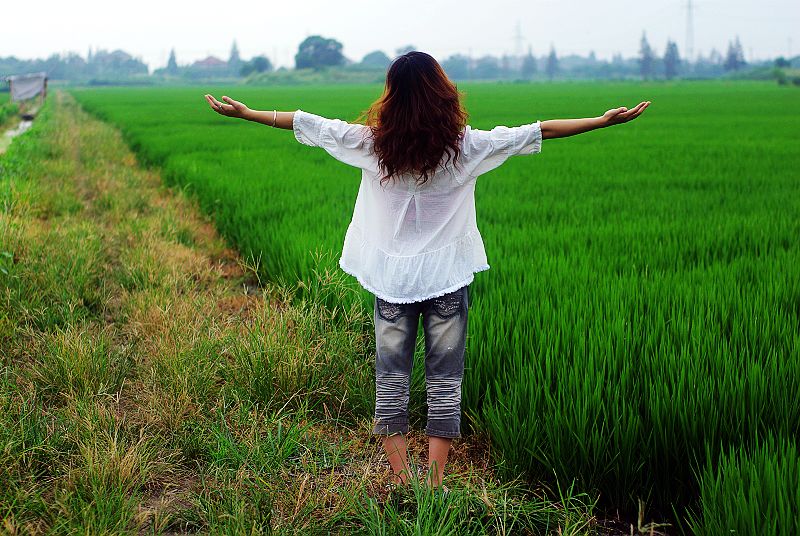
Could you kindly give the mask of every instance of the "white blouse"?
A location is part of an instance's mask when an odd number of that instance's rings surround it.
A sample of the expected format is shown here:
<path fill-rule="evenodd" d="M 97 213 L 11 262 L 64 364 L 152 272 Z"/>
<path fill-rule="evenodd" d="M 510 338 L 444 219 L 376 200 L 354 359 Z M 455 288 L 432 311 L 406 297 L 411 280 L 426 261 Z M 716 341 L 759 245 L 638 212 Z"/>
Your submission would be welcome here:
<path fill-rule="evenodd" d="M 498 126 L 489 131 L 465 127 L 461 142 L 460 167 L 449 162 L 440 166 L 424 185 L 418 186 L 412 176 L 399 176 L 381 186 L 377 158 L 374 154 L 370 127 L 328 118 L 298 110 L 294 114 L 293 129 L 296 140 L 303 144 L 322 148 L 338 160 L 362 170 L 362 177 L 351 222 L 344 238 L 343 252 L 339 264 L 345 272 L 355 277 L 364 288 L 385 301 L 397 303 L 419 302 L 454 291 L 472 282 L 474 273 L 489 269 L 482 239 L 476 224 L 474 189 L 477 177 L 499 166 L 510 156 L 540 153 L 542 140 L 541 121 L 515 127 Z"/>

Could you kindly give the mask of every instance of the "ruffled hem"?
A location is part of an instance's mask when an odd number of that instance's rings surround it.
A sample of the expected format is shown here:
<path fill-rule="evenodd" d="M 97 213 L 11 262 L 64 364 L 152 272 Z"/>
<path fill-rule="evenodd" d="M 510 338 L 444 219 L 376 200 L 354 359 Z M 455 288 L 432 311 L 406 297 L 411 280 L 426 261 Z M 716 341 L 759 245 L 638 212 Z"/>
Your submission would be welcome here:
<path fill-rule="evenodd" d="M 419 296 L 400 298 L 387 295 L 375 288 L 364 280 L 356 271 L 351 269 L 344 264 L 343 259 L 340 259 L 339 265 L 344 272 L 356 278 L 359 283 L 363 288 L 385 301 L 392 303 L 410 303 L 419 302 L 438 297 L 453 292 L 458 289 L 471 283 L 474 279 L 474 274 L 491 268 L 488 264 L 476 267 L 471 275 L 465 280 L 443 290 L 439 291 L 427 296 Z"/>
<path fill-rule="evenodd" d="M 361 286 L 383 300 L 394 303 L 408 303 L 424 301 L 452 292 L 472 282 L 475 273 L 489 269 L 480 235 L 477 231 L 470 232 L 453 242 L 436 250 L 408 256 L 393 255 L 366 241 L 358 227 L 351 224 L 348 230 L 339 264 L 343 271 L 356 278 Z"/>
<path fill-rule="evenodd" d="M 340 258 L 339 266 L 345 273 L 355 277 L 359 284 L 366 290 L 374 294 L 381 299 L 390 303 L 411 303 L 424 301 L 451 293 L 471 283 L 475 278 L 475 274 L 490 269 L 488 264 L 476 267 L 474 272 L 466 279 L 441 291 L 433 293 L 429 296 L 414 296 L 410 298 L 399 298 L 396 296 L 390 296 L 385 294 L 368 283 L 354 270 L 347 267 Z"/>
<path fill-rule="evenodd" d="M 299 143 L 310 146 L 317 146 L 317 141 L 319 137 L 317 132 L 317 140 L 312 139 L 304 133 L 305 130 L 312 128 L 312 125 L 307 125 L 302 122 L 307 120 L 308 113 L 299 109 L 294 112 L 293 119 L 292 128 L 295 138 Z"/>
<path fill-rule="evenodd" d="M 531 124 L 534 130 L 534 136 L 532 140 L 530 140 L 528 144 L 520 146 L 517 154 L 523 155 L 527 155 L 540 153 L 541 151 L 543 135 L 541 129 L 541 121 L 537 121 Z"/>

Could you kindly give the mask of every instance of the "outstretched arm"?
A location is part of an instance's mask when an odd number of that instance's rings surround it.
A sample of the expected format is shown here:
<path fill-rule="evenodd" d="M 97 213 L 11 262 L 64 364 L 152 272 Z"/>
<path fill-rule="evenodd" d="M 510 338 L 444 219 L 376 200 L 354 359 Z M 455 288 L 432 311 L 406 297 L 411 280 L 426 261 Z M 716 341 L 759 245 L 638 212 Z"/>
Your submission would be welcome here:
<path fill-rule="evenodd" d="M 278 128 L 287 129 L 291 130 L 293 126 L 294 112 L 272 111 L 274 110 L 265 111 L 253 110 L 249 108 L 243 103 L 232 99 L 226 96 L 221 97 L 224 102 L 219 101 L 209 94 L 205 94 L 205 98 L 213 110 L 222 115 L 229 117 L 239 118 L 260 123 Z"/>
<path fill-rule="evenodd" d="M 574 119 L 550 120 L 541 121 L 542 139 L 565 137 L 586 132 L 597 129 L 627 122 L 632 120 L 640 115 L 649 105 L 651 101 L 643 101 L 635 107 L 630 110 L 624 107 L 609 110 L 599 117 Z"/>

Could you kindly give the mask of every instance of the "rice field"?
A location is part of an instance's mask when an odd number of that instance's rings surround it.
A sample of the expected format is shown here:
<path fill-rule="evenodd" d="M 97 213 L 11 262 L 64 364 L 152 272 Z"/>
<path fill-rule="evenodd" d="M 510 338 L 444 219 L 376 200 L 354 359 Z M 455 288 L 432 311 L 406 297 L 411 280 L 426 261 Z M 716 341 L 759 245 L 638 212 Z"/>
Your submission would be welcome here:
<path fill-rule="evenodd" d="M 487 435 L 504 474 L 600 492 L 601 503 L 635 513 L 641 499 L 650 510 L 698 534 L 719 534 L 718 527 L 745 527 L 759 520 L 766 533 L 800 532 L 800 476 L 797 471 L 800 414 L 800 94 L 796 89 L 757 82 L 680 82 L 519 85 L 460 85 L 474 128 L 524 124 L 537 120 L 600 115 L 609 108 L 651 100 L 649 111 L 632 123 L 564 139 L 544 140 L 541 154 L 509 159 L 503 166 L 477 179 L 476 210 L 491 270 L 477 275 L 471 289 L 470 330 L 463 393 L 464 431 Z M 360 171 L 333 160 L 323 150 L 299 145 L 290 132 L 221 117 L 209 110 L 202 94 L 228 95 L 258 109 L 301 110 L 352 121 L 382 91 L 380 85 L 285 88 L 180 88 L 78 90 L 73 93 L 88 111 L 120 127 L 144 163 L 160 167 L 171 185 L 191 192 L 230 243 L 252 259 L 265 281 L 309 280 L 316 270 L 335 269 L 359 184 Z M 412 417 L 420 427 L 424 423 L 424 378 L 418 346 L 412 396 Z M 360 298 L 371 305 L 371 295 L 363 291 Z"/>

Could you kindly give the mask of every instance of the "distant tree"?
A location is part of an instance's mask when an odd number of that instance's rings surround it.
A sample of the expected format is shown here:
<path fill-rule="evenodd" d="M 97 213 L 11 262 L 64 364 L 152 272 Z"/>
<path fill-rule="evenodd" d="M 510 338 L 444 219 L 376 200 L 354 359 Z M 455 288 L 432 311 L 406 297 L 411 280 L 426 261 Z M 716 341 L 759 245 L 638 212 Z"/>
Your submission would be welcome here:
<path fill-rule="evenodd" d="M 626 72 L 630 69 L 626 67 L 626 63 L 621 53 L 619 52 L 613 52 L 611 62 L 608 71 L 610 78 L 621 78 L 626 76 Z"/>
<path fill-rule="evenodd" d="M 255 56 L 241 66 L 240 73 L 243 76 L 247 76 L 253 73 L 261 73 L 270 71 L 274 68 L 271 62 L 266 56 Z"/>
<path fill-rule="evenodd" d="M 724 63 L 724 67 L 726 71 L 734 71 L 738 70 L 746 65 L 744 58 L 743 50 L 738 35 L 733 42 L 730 42 Z"/>
<path fill-rule="evenodd" d="M 588 60 L 590 63 L 594 63 L 597 61 L 595 51 L 593 50 L 591 50 L 589 56 L 588 55 Z"/>
<path fill-rule="evenodd" d="M 85 73 L 87 69 L 87 62 L 76 53 L 71 53 L 71 52 L 61 57 L 57 64 L 58 68 L 61 72 L 63 78 L 68 78 L 75 75 L 72 73 Z M 50 71 L 48 68 L 48 76 L 50 75 Z"/>
<path fill-rule="evenodd" d="M 776 58 L 774 62 L 774 66 L 780 68 L 788 68 L 791 66 L 791 62 L 790 62 L 785 58 L 783 56 Z"/>
<path fill-rule="evenodd" d="M 461 80 L 468 79 L 470 74 L 469 58 L 463 55 L 455 54 L 443 60 L 441 64 L 449 78 Z"/>
<path fill-rule="evenodd" d="M 549 79 L 551 80 L 555 77 L 559 70 L 559 65 L 557 56 L 554 48 L 551 44 L 551 49 L 546 62 L 546 72 Z"/>
<path fill-rule="evenodd" d="M 136 75 L 144 75 L 148 74 L 148 67 L 140 60 L 121 50 L 115 50 L 111 52 L 104 50 L 97 50 L 93 55 L 92 62 L 90 65 L 92 74 L 105 77 L 122 77 Z"/>
<path fill-rule="evenodd" d="M 80 71 L 86 68 L 87 62 L 76 53 L 69 52 L 61 58 L 64 65 L 68 71 L 74 69 Z"/>
<path fill-rule="evenodd" d="M 330 38 L 325 38 L 318 35 L 308 36 L 299 46 L 298 52 L 295 56 L 295 61 L 297 69 L 306 68 L 311 68 L 317 70 L 329 66 L 336 66 L 344 64 L 345 59 L 342 53 L 342 44 L 337 40 Z"/>
<path fill-rule="evenodd" d="M 499 77 L 502 79 L 508 79 L 513 77 L 514 71 L 512 64 L 512 57 L 505 53 L 500 59 L 500 64 Z"/>
<path fill-rule="evenodd" d="M 376 50 L 365 55 L 361 62 L 362 65 L 372 67 L 386 69 L 389 65 L 391 63 L 391 59 L 383 52 L 379 50 Z"/>
<path fill-rule="evenodd" d="M 534 77 L 537 71 L 537 63 L 535 58 L 532 52 L 532 48 L 529 46 L 527 55 L 523 57 L 520 75 L 521 73 L 522 78 L 530 80 Z"/>
<path fill-rule="evenodd" d="M 166 73 L 173 76 L 178 74 L 179 70 L 176 59 L 175 51 L 173 47 L 170 53 L 168 61 L 166 68 Z"/>
<path fill-rule="evenodd" d="M 240 71 L 242 63 L 237 45 L 234 39 L 231 50 L 228 62 L 228 66 L 232 73 L 237 73 Z"/>
<path fill-rule="evenodd" d="M 677 45 L 674 41 L 668 40 L 665 51 L 664 58 L 665 77 L 669 80 L 675 77 L 679 71 L 680 61 Z"/>
<path fill-rule="evenodd" d="M 91 63 L 77 52 L 68 52 L 61 54 L 53 54 L 48 57 L 28 60 L 23 60 L 13 57 L 0 57 L 0 76 L 21 73 L 43 71 L 47 72 L 49 80 L 64 80 L 77 81 L 81 83 L 101 83 L 111 81 L 123 81 L 128 78 L 140 78 L 148 75 L 148 67 L 142 60 L 120 50 L 110 52 L 100 49 L 92 50 L 91 57 Z M 0 92 L 4 85 L 0 84 Z"/>
<path fill-rule="evenodd" d="M 640 67 L 640 73 L 643 79 L 648 79 L 652 76 L 655 59 L 654 53 L 646 37 L 644 31 L 640 43 L 639 59 Z"/>
<path fill-rule="evenodd" d="M 501 73 L 501 67 L 497 57 L 487 55 L 476 60 L 475 67 L 472 74 L 473 78 L 480 79 L 495 79 L 499 77 Z"/>
<path fill-rule="evenodd" d="M 399 56 L 415 50 L 417 50 L 417 48 L 413 45 L 409 44 L 398 48 L 395 51 L 396 55 Z"/>
<path fill-rule="evenodd" d="M 709 54 L 708 60 L 711 64 L 718 65 L 722 65 L 723 61 L 722 55 L 716 48 L 712 48 Z"/>

